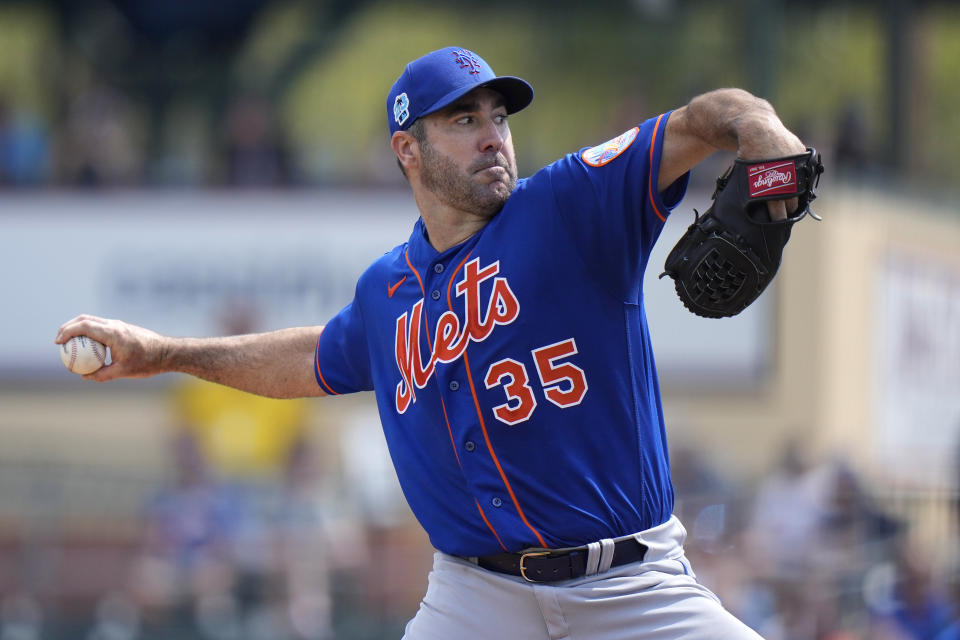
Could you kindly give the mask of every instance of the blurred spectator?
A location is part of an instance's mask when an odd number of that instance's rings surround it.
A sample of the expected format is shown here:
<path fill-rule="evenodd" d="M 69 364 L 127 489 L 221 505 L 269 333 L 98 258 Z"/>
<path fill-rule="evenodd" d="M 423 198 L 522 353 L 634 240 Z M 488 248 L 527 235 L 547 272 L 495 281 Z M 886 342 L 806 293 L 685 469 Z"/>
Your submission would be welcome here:
<path fill-rule="evenodd" d="M 329 557 L 330 549 L 336 549 L 346 557 L 355 556 L 354 547 L 361 544 L 363 539 L 360 535 L 339 539 L 329 525 L 336 507 L 331 504 L 333 497 L 320 485 L 322 480 L 312 448 L 302 439 L 289 454 L 281 495 L 271 521 L 275 524 L 277 536 L 276 543 L 285 598 L 286 622 L 295 638 L 307 640 L 325 640 L 333 637 L 330 579 L 331 564 L 335 560 Z"/>
<path fill-rule="evenodd" d="M 10 160 L 11 117 L 9 107 L 4 99 L 0 96 L 0 185 L 8 185 L 12 183 Z"/>
<path fill-rule="evenodd" d="M 0 640 L 40 640 L 44 637 L 43 630 L 43 616 L 39 603 L 32 597 L 22 593 L 12 594 L 0 601 Z"/>
<path fill-rule="evenodd" d="M 869 617 L 863 598 L 864 578 L 875 564 L 886 561 L 894 553 L 901 526 L 879 509 L 849 466 L 842 462 L 812 465 L 807 459 L 799 438 L 786 443 L 778 468 L 764 480 L 758 490 L 745 541 L 746 560 L 753 565 L 753 577 L 748 583 L 750 600 L 745 620 L 766 637 L 792 639 L 819 638 L 849 630 L 865 628 Z"/>
<path fill-rule="evenodd" d="M 229 105 L 224 120 L 223 160 L 227 185 L 243 187 L 269 187 L 284 186 L 290 183 L 290 161 L 285 136 L 279 119 L 271 103 L 266 100 L 249 96 L 242 96 Z"/>
<path fill-rule="evenodd" d="M 816 549 L 817 528 L 823 520 L 826 485 L 824 469 L 811 466 L 799 437 L 786 442 L 778 466 L 762 482 L 757 492 L 748 526 L 748 539 L 756 568 L 760 575 L 772 578 L 795 578 L 805 572 Z"/>
<path fill-rule="evenodd" d="M 187 590 L 189 615 L 180 619 L 203 638 L 323 640 L 331 636 L 331 604 L 323 510 L 312 453 L 307 441 L 307 400 L 274 400 L 193 378 L 185 378 L 173 388 L 172 400 L 182 448 L 194 453 L 196 467 L 207 470 L 202 483 L 207 510 L 197 515 L 196 530 L 215 540 L 215 551 L 211 549 L 218 572 L 203 581 L 205 588 Z M 255 331 L 257 315 L 252 308 L 237 304 L 228 307 L 220 320 L 226 336 Z M 188 583 L 203 576 L 184 576 L 179 582 Z"/>
<path fill-rule="evenodd" d="M 869 154 L 867 142 L 867 134 L 866 117 L 862 105 L 856 102 L 849 102 L 838 113 L 835 125 L 834 161 L 839 172 L 847 174 L 855 174 L 864 172 L 868 168 Z"/>
<path fill-rule="evenodd" d="M 695 545 L 707 551 L 719 550 L 724 547 L 731 528 L 738 519 L 733 512 L 736 507 L 732 502 L 735 493 L 728 480 L 715 470 L 695 447 L 678 446 L 671 449 L 671 473 L 676 499 L 675 512 L 688 528 L 688 545 Z"/>
<path fill-rule="evenodd" d="M 862 482 L 849 466 L 841 462 L 833 465 L 819 536 L 820 546 L 836 554 L 836 558 L 823 558 L 837 570 L 836 562 L 851 561 L 850 551 L 857 549 L 861 551 L 863 565 L 870 565 L 888 558 L 896 550 L 897 537 L 901 530 L 901 524 L 878 508 L 873 498 L 864 488 Z"/>
<path fill-rule="evenodd" d="M 952 606 L 945 592 L 934 579 L 927 561 L 912 550 L 904 549 L 897 555 L 890 605 L 887 610 L 877 611 L 871 638 L 879 640 L 933 640 L 949 636 L 951 623 L 957 619 L 957 612 Z"/>
<path fill-rule="evenodd" d="M 108 594 L 101 599 L 96 609 L 96 620 L 94 626 L 87 635 L 87 640 L 137 640 L 140 636 L 139 612 L 135 604 L 124 594 Z"/>
<path fill-rule="evenodd" d="M 197 441 L 198 446 L 218 481 L 227 484 L 255 488 L 259 485 L 274 483 L 280 478 L 290 452 L 305 435 L 308 403 L 300 400 L 275 400 L 249 394 L 216 384 L 195 379 L 186 379 L 173 389 L 173 402 L 178 424 Z"/>
<path fill-rule="evenodd" d="M 238 506 L 229 493 L 224 491 L 212 481 L 205 461 L 193 438 L 186 432 L 181 432 L 173 439 L 172 454 L 175 477 L 172 485 L 164 489 L 148 504 L 145 521 L 146 530 L 144 554 L 137 568 L 136 587 L 140 603 L 145 608 L 146 624 L 186 632 L 194 631 L 203 604 L 224 597 L 231 587 L 233 577 L 229 549 L 238 521 Z"/>
<path fill-rule="evenodd" d="M 83 90 L 71 96 L 67 105 L 63 144 L 60 155 L 61 169 L 65 182 L 70 185 L 95 187 L 137 184 L 141 181 L 144 161 L 144 150 L 139 140 L 134 106 L 123 94 L 107 86 L 92 84 Z"/>
<path fill-rule="evenodd" d="M 945 590 L 950 596 L 952 612 L 952 621 L 939 633 L 934 638 L 934 640 L 960 640 L 960 572 L 955 566 L 947 582 Z"/>
<path fill-rule="evenodd" d="M 863 482 L 845 462 L 839 461 L 828 467 L 829 473 L 822 519 L 819 524 L 816 538 L 818 553 L 810 558 L 813 582 L 831 596 L 818 598 L 817 605 L 821 625 L 831 627 L 856 625 L 865 626 L 869 617 L 863 597 L 863 585 L 872 568 L 885 563 L 896 554 L 902 531 L 901 523 L 886 514 L 877 506 L 874 498 L 865 490 Z"/>
<path fill-rule="evenodd" d="M 209 464 L 211 472 L 218 482 L 239 486 L 253 487 L 274 484 L 282 478 L 292 453 L 305 436 L 309 402 L 303 399 L 281 400 L 266 398 L 195 378 L 184 377 L 172 390 L 174 418 L 177 424 L 196 439 L 201 453 Z M 228 303 L 224 308 L 218 320 L 224 335 L 239 335 L 256 331 L 258 323 L 258 313 L 254 307 L 245 303 Z"/>
<path fill-rule="evenodd" d="M 766 586 L 755 581 L 750 563 L 745 561 L 742 555 L 753 553 L 750 548 L 737 548 L 737 540 L 745 524 L 745 500 L 729 479 L 717 471 L 695 447 L 681 446 L 671 450 L 671 472 L 677 499 L 675 511 L 688 528 L 686 551 L 699 580 L 708 586 L 723 599 L 724 605 L 746 623 L 770 640 L 782 637 L 774 611 L 775 602 L 774 595 Z"/>
<path fill-rule="evenodd" d="M 49 170 L 49 145 L 46 132 L 36 115 L 26 111 L 15 111 L 0 97 L 0 186 L 37 186 L 47 181 Z"/>

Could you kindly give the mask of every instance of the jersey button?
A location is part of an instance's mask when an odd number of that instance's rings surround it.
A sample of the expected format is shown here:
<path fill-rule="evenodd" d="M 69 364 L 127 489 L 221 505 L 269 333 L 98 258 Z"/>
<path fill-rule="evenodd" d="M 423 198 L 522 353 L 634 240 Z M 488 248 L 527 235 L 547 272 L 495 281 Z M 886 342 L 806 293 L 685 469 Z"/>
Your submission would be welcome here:
<path fill-rule="evenodd" d="M 435 273 L 439 274 L 443 272 L 444 268 L 443 264 L 437 263 L 434 267 L 434 269 Z"/>
<path fill-rule="evenodd" d="M 459 382 L 455 380 L 454 380 L 449 383 L 449 389 L 452 391 L 457 391 L 460 387 Z"/>
<path fill-rule="evenodd" d="M 464 447 L 467 452 L 471 452 L 475 450 L 476 446 L 474 442 L 472 441 L 466 441 L 464 445 Z"/>
<path fill-rule="evenodd" d="M 494 497 L 491 501 L 492 505 L 495 507 L 501 507 L 503 502 L 501 498 L 499 497 Z"/>
<path fill-rule="evenodd" d="M 432 291 L 431 296 L 433 300 L 439 300 L 441 296 L 441 292 L 440 291 L 436 289 Z"/>

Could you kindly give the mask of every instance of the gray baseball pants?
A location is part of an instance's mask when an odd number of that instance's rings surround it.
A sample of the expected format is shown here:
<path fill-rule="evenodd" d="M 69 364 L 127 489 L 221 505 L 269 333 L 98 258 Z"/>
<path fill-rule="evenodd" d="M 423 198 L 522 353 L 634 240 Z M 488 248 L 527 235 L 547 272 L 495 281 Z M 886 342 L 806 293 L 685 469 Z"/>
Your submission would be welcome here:
<path fill-rule="evenodd" d="M 404 640 L 761 640 L 760 636 L 723 608 L 717 596 L 697 582 L 682 547 L 686 532 L 677 518 L 673 517 L 665 523 L 634 535 L 649 548 L 644 560 L 573 580 L 544 584 L 528 583 L 521 578 L 481 569 L 469 560 L 439 552 L 435 554 L 426 594 L 416 615 L 407 625 Z"/>

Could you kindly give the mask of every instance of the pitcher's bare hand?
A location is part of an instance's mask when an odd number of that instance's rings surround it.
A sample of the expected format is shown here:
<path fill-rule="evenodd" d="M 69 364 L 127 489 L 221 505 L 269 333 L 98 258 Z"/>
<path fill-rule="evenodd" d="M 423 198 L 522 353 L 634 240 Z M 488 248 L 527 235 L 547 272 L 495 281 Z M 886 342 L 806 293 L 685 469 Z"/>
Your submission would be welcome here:
<path fill-rule="evenodd" d="M 56 344 L 62 344 L 74 336 L 85 335 L 106 345 L 110 350 L 111 362 L 93 373 L 82 376 L 86 379 L 103 382 L 120 378 L 138 378 L 152 376 L 167 371 L 162 367 L 168 338 L 147 329 L 117 320 L 106 319 L 90 315 L 80 315 L 63 324 L 60 328 L 55 340 Z"/>

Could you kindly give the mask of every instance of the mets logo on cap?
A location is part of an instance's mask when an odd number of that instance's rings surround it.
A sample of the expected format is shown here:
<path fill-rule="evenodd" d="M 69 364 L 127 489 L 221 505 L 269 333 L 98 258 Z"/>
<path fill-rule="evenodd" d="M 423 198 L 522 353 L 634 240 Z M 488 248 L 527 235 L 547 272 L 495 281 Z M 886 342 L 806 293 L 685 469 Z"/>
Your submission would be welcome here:
<path fill-rule="evenodd" d="M 478 56 L 470 51 L 465 49 L 457 49 L 451 52 L 453 55 L 456 63 L 463 69 L 467 69 L 470 74 L 479 74 L 482 68 Z"/>

